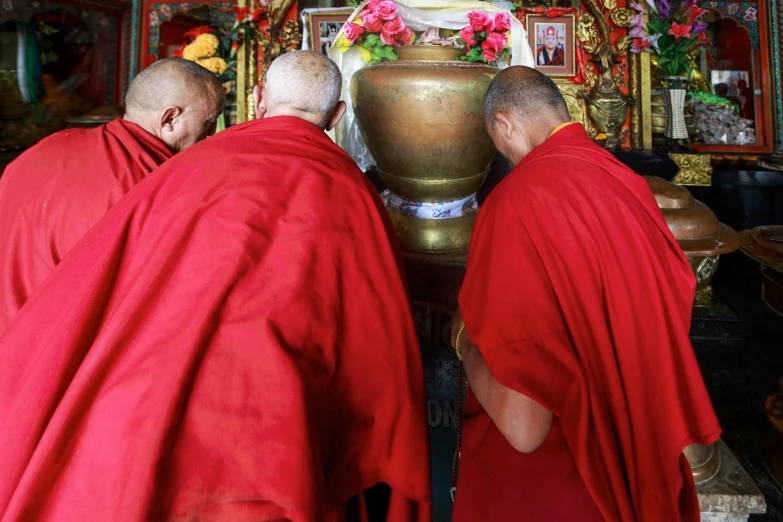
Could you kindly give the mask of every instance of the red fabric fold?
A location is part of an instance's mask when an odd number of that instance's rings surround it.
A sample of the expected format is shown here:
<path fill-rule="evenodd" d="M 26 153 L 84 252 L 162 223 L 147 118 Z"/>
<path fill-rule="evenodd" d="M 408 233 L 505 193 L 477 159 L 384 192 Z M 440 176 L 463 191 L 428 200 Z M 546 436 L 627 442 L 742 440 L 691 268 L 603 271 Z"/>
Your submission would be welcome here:
<path fill-rule="evenodd" d="M 688 337 L 695 280 L 688 262 L 668 228 L 647 183 L 604 150 L 594 145 L 580 125 L 570 125 L 559 131 L 531 153 L 497 187 L 480 210 L 470 247 L 468 267 L 459 300 L 467 331 L 481 351 L 493 376 L 502 384 L 530 397 L 555 414 L 576 467 L 596 506 L 607 521 L 659 522 L 665 520 L 698 521 L 698 505 L 689 466 L 681 467 L 682 450 L 692 442 L 713 443 L 721 432 Z M 525 470 L 507 467 L 504 481 L 518 484 Z M 560 493 L 549 488 L 553 509 L 557 513 Z M 521 506 L 527 492 L 519 489 Z"/>
<path fill-rule="evenodd" d="M 12 318 L 65 255 L 116 202 L 148 174 L 173 155 L 163 143 L 134 123 L 118 119 L 94 129 L 70 129 L 54 134 L 27 151 L 6 168 L 0 180 L 0 267 L 0 333 L 6 328 Z"/>
<path fill-rule="evenodd" d="M 0 445 L 9 449 L 0 468 L 0 512 L 3 520 L 290 520 L 297 522 L 342 520 L 349 499 L 381 481 L 392 487 L 389 521 L 424 521 L 429 517 L 429 471 L 423 371 L 397 250 L 380 200 L 353 161 L 319 129 L 297 118 L 281 117 L 250 122 L 225 131 L 179 154 L 117 204 L 60 265 L 0 339 Z"/>

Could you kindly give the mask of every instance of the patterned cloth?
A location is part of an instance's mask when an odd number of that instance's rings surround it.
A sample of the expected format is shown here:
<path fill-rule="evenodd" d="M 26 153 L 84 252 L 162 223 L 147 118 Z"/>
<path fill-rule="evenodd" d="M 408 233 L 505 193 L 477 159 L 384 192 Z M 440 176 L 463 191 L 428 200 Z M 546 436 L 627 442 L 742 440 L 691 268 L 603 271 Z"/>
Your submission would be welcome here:
<path fill-rule="evenodd" d="M 385 205 L 391 208 L 402 215 L 425 219 L 446 219 L 460 217 L 468 215 L 478 210 L 477 198 L 475 193 L 466 198 L 457 200 L 433 203 L 426 203 L 406 200 L 386 189 L 381 195 Z"/>

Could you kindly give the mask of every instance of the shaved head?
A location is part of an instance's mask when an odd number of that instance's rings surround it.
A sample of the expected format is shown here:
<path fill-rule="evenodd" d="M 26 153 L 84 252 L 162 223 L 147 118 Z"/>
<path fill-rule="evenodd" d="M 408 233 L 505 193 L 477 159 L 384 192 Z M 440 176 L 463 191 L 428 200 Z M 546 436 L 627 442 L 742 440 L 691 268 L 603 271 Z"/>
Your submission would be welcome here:
<path fill-rule="evenodd" d="M 501 71 L 491 82 L 486 96 L 484 108 L 487 129 L 498 151 L 515 165 L 532 150 L 545 141 L 558 126 L 571 121 L 566 103 L 558 87 L 550 78 L 534 69 L 523 66 L 513 66 Z"/>
<path fill-rule="evenodd" d="M 297 116 L 324 129 L 330 126 L 330 121 L 341 103 L 339 99 L 342 87 L 342 76 L 336 64 L 320 53 L 309 51 L 294 51 L 283 54 L 274 60 L 268 70 L 264 82 L 262 104 L 260 114 L 266 113 L 266 117 L 281 115 Z"/>
<path fill-rule="evenodd" d="M 213 97 L 217 93 L 224 93 L 222 85 L 215 74 L 194 62 L 179 58 L 166 58 L 157 61 L 140 72 L 131 83 L 125 100 L 126 110 L 131 111 L 155 111 L 165 105 L 191 98 L 197 102 L 208 103 L 212 102 L 205 95 Z M 223 95 L 213 102 L 219 102 L 222 111 Z"/>
<path fill-rule="evenodd" d="M 484 105 L 485 119 L 487 125 L 493 124 L 498 113 L 503 112 L 513 112 L 528 119 L 539 120 L 558 120 L 555 125 L 570 120 L 567 105 L 557 85 L 546 75 L 529 67 L 521 66 L 514 66 L 501 71 L 492 81 L 488 90 Z"/>
<path fill-rule="evenodd" d="M 194 62 L 179 58 L 166 58 L 155 62 L 140 72 L 131 83 L 125 100 L 126 104 L 124 119 L 137 124 L 159 139 L 175 152 L 183 150 L 205 138 L 214 131 L 217 116 L 223 111 L 224 101 L 224 88 L 215 74 Z"/>

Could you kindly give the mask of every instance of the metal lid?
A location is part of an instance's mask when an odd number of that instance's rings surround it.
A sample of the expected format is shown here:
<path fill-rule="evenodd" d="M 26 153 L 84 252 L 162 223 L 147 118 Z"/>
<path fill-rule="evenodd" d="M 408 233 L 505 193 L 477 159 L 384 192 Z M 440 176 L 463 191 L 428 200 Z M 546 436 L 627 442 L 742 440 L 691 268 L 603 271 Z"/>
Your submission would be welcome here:
<path fill-rule="evenodd" d="M 752 229 L 743 231 L 739 234 L 742 251 L 760 263 L 769 267 L 775 270 L 783 272 L 783 225 L 772 225 L 770 226 L 762 226 Z"/>
<path fill-rule="evenodd" d="M 739 241 L 738 234 L 728 226 L 719 222 L 712 210 L 701 202 L 695 199 L 686 188 L 666 181 L 658 177 L 645 177 L 664 216 L 670 230 L 686 254 L 710 257 L 736 251 L 739 247 Z"/>

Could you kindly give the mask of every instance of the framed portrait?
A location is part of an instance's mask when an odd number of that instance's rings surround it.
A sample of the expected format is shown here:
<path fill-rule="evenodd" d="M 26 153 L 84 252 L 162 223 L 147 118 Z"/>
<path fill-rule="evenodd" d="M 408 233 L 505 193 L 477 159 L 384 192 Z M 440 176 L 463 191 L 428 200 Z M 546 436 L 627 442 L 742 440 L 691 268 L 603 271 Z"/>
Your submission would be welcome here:
<path fill-rule="evenodd" d="M 325 55 L 327 54 L 329 49 L 343 25 L 348 18 L 353 12 L 354 8 L 328 8 L 324 9 L 309 9 L 303 12 L 307 29 L 309 50 L 318 51 Z"/>
<path fill-rule="evenodd" d="M 576 46 L 575 33 L 575 15 L 569 14 L 551 18 L 544 15 L 530 13 L 526 13 L 526 26 L 530 46 L 535 58 L 535 68 L 551 77 L 567 77 L 574 76 L 576 72 L 575 59 Z"/>

